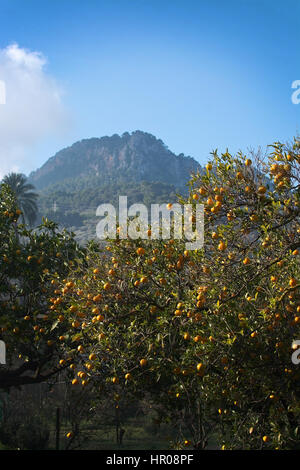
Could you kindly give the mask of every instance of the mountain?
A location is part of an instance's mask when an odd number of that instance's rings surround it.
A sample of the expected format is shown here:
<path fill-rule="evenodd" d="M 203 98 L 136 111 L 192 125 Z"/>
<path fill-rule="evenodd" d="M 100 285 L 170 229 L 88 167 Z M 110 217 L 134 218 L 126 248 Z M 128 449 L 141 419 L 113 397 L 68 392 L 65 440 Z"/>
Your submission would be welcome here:
<path fill-rule="evenodd" d="M 103 203 L 110 203 L 117 207 L 119 195 L 128 195 L 128 205 L 135 203 L 145 203 L 148 207 L 153 203 L 159 203 L 176 202 L 178 193 L 183 194 L 187 189 L 187 184 L 193 172 L 201 171 L 201 167 L 197 161 L 182 154 L 177 155 L 170 151 L 164 143 L 151 134 L 140 131 L 136 131 L 131 134 L 127 132 L 120 136 L 116 134 L 110 137 L 84 139 L 60 151 L 52 157 L 40 168 L 29 175 L 28 181 L 35 186 L 39 194 L 39 223 L 43 217 L 47 217 L 74 231 L 81 242 L 95 237 L 95 231 L 98 220 L 95 216 L 96 208 Z"/>
<path fill-rule="evenodd" d="M 139 182 L 143 181 L 154 182 L 160 181 L 182 188 L 188 180 L 191 172 L 196 171 L 200 166 L 193 158 L 184 156 L 183 154 L 177 155 L 171 152 L 161 140 L 148 133 L 136 131 L 130 134 L 127 132 L 120 136 L 116 134 L 110 137 L 95 138 L 85 139 L 75 143 L 71 146 L 60 151 L 52 157 L 39 169 L 29 174 L 29 181 L 38 189 L 43 189 L 53 184 L 72 178 L 91 176 L 97 176 L 102 177 L 106 180 L 114 178 Z"/>

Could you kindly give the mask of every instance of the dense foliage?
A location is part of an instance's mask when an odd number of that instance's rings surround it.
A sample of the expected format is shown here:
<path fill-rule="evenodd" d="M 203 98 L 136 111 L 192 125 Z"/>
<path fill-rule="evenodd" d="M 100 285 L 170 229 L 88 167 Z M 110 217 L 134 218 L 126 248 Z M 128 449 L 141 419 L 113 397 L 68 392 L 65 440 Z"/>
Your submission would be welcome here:
<path fill-rule="evenodd" d="M 191 446 L 197 449 L 205 449 L 213 437 L 222 449 L 299 449 L 300 406 L 300 367 L 292 358 L 300 332 L 300 143 L 296 140 L 290 145 L 274 144 L 266 161 L 257 155 L 247 156 L 214 153 L 204 173 L 192 176 L 188 197 L 180 200 L 181 204 L 204 204 L 205 245 L 202 250 L 187 251 L 184 239 L 154 240 L 149 226 L 148 240 L 111 240 L 102 253 L 92 244 L 81 257 L 72 237 L 57 233 L 54 225 L 47 223 L 41 233 L 24 232 L 16 223 L 18 213 L 13 198 L 7 193 L 0 209 L 2 242 L 1 285 L 1 318 L 2 334 L 13 356 L 17 352 L 25 358 L 22 367 L 49 356 L 55 369 L 65 368 L 74 387 L 101 390 L 102 395 L 112 397 L 119 411 L 130 396 L 138 400 L 146 397 L 157 412 L 157 423 L 170 422 L 177 428 L 180 439 L 176 447 Z M 20 244 L 19 235 L 28 239 L 28 243 Z M 17 272 L 20 284 L 13 282 Z M 42 380 L 39 368 L 36 377 Z"/>
<path fill-rule="evenodd" d="M 7 366 L 0 366 L 0 388 L 7 389 L 11 386 L 39 382 L 57 372 L 60 367 L 58 363 L 57 355 L 60 345 L 56 337 L 48 327 L 47 307 L 48 291 L 51 286 L 49 276 L 56 273 L 62 276 L 66 275 L 77 258 L 84 254 L 78 247 L 72 234 L 65 231 L 59 232 L 54 223 L 46 221 L 35 230 L 30 230 L 18 222 L 23 213 L 19 208 L 14 194 L 8 185 L 2 183 L 0 191 L 0 339 L 6 343 L 7 357 Z"/>
<path fill-rule="evenodd" d="M 300 367 L 292 362 L 293 343 L 300 335 L 299 250 L 300 246 L 299 207 L 300 164 L 299 141 L 289 148 L 275 144 L 267 162 L 250 159 L 241 154 L 232 157 L 228 152 L 220 156 L 215 152 L 205 174 L 193 176 L 189 198 L 180 202 L 203 203 L 205 208 L 205 248 L 197 251 L 186 251 L 183 240 L 151 240 L 151 229 L 148 241 L 116 240 L 111 242 L 106 255 L 90 254 L 87 259 L 89 266 L 76 269 L 63 281 L 58 275 L 55 280 L 55 290 L 59 295 L 50 299 L 52 319 L 66 324 L 71 333 L 64 338 L 66 348 L 62 361 L 72 354 L 73 386 L 102 385 L 104 393 L 115 394 L 117 402 L 129 394 L 139 398 L 148 393 L 158 413 L 158 421 L 172 421 L 182 434 L 184 444 L 204 449 L 211 434 L 218 434 L 220 447 L 245 449 L 278 448 L 291 449 L 299 447 L 299 393 Z"/>

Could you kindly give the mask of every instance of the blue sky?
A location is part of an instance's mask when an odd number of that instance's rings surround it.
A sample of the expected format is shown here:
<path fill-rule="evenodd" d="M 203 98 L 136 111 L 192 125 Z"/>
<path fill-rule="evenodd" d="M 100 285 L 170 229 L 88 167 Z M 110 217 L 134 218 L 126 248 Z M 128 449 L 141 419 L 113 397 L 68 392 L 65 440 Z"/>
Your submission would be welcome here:
<path fill-rule="evenodd" d="M 43 123 L 43 128 L 29 139 L 23 138 L 31 123 L 30 102 L 25 101 L 20 111 L 16 106 L 11 112 L 16 121 L 22 116 L 22 122 L 26 122 L 26 130 L 18 128 L 15 134 L 23 137 L 10 156 L 10 146 L 15 145 L 13 124 L 5 132 L 5 114 L 9 108 L 9 94 L 6 106 L 0 106 L 0 121 L 7 140 L 0 156 L 0 174 L 10 168 L 16 168 L 27 173 L 43 163 L 58 150 L 80 139 L 133 131 L 139 129 L 153 134 L 160 138 L 176 153 L 182 152 L 204 162 L 209 158 L 209 154 L 214 148 L 246 151 L 250 147 L 265 146 L 275 140 L 290 140 L 300 129 L 300 106 L 292 103 L 292 82 L 300 78 L 300 0 L 86 0 L 0 0 L 0 51 L 15 43 L 28 54 L 40 53 L 47 62 L 40 65 L 38 84 L 44 77 L 43 94 L 48 86 L 52 89 L 46 100 L 39 94 L 39 109 L 34 111 L 37 123 L 47 114 L 50 122 Z M 55 86 L 60 94 L 59 110 L 55 109 L 50 97 L 55 95 Z M 5 151 L 9 157 L 11 167 L 3 163 Z M 6 70 L 12 67 L 5 61 Z"/>

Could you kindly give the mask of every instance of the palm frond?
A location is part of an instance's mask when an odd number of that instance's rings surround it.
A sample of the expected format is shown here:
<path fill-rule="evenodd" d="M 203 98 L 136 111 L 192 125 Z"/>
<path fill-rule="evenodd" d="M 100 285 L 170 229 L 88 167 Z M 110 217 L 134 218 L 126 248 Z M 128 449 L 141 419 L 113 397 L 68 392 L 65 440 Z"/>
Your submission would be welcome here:
<path fill-rule="evenodd" d="M 22 215 L 22 222 L 30 224 L 28 225 L 33 225 L 37 215 L 38 209 L 36 202 L 38 198 L 38 194 L 34 192 L 35 188 L 31 183 L 27 183 L 27 179 L 25 175 L 18 173 L 10 173 L 3 177 L 2 183 L 9 185 L 11 189 L 14 193 L 16 197 L 18 205 L 23 214 Z"/>

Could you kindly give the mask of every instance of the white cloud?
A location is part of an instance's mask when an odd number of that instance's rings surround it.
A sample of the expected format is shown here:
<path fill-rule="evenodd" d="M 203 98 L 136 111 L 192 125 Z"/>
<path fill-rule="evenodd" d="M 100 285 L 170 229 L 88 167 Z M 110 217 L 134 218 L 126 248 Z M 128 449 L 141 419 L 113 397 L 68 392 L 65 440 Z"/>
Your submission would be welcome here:
<path fill-rule="evenodd" d="M 16 44 L 12 44 L 0 51 L 0 80 L 5 83 L 6 103 L 0 105 L 0 178 L 9 171 L 17 169 L 24 172 L 34 168 L 35 164 L 32 160 L 34 147 L 40 143 L 45 138 L 61 136 L 68 129 L 69 118 L 62 102 L 62 90 L 54 79 L 45 70 L 46 60 L 42 53 L 30 51 L 22 48 Z"/>

